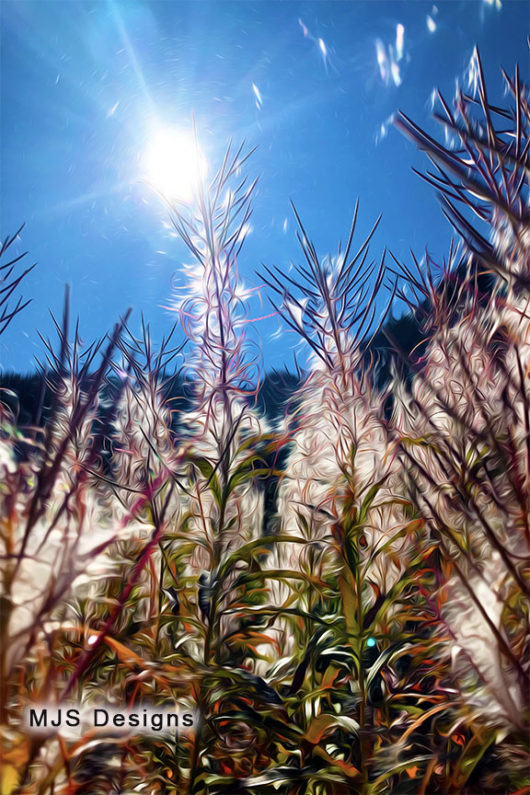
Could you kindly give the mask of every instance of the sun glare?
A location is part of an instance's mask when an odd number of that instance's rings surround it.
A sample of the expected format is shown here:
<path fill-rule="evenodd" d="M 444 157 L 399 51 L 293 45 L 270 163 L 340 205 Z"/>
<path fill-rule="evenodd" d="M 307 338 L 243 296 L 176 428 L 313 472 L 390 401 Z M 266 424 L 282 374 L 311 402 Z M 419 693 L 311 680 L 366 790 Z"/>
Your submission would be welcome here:
<path fill-rule="evenodd" d="M 146 148 L 143 159 L 143 167 L 145 179 L 149 182 L 168 199 L 190 202 L 207 172 L 206 160 L 197 142 L 191 134 L 175 128 L 163 128 L 156 131 L 150 140 Z"/>

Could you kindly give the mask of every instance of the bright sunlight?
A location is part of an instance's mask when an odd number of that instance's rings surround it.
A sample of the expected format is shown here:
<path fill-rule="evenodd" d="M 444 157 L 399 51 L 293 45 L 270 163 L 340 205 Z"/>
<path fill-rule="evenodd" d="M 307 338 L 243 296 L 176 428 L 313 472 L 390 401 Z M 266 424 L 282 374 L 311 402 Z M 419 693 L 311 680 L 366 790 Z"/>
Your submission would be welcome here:
<path fill-rule="evenodd" d="M 169 200 L 175 200 L 190 203 L 207 172 L 207 164 L 204 155 L 192 134 L 181 129 L 168 127 L 157 130 L 151 139 L 146 149 L 143 159 L 143 168 L 145 177 L 153 186 Z"/>

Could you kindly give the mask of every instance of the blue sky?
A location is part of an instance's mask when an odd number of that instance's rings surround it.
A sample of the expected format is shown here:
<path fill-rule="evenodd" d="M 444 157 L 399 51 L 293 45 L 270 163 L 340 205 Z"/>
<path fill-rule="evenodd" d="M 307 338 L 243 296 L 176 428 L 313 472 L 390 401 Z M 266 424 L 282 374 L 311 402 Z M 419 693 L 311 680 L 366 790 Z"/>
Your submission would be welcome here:
<path fill-rule="evenodd" d="M 348 0 L 344 2 L 156 1 L 1 0 L 1 233 L 4 238 L 26 222 L 19 248 L 38 264 L 24 284 L 23 295 L 34 300 L 0 340 L 0 368 L 30 371 L 43 346 L 36 332 L 51 333 L 50 311 L 60 313 L 65 282 L 71 284 L 73 312 L 80 315 L 82 335 L 87 342 L 107 331 L 129 305 L 134 309 L 133 327 L 138 327 L 142 311 L 150 323 L 155 341 L 168 331 L 175 319 L 166 308 L 188 255 L 169 233 L 164 205 L 142 178 L 142 161 L 155 123 L 190 130 L 194 115 L 201 144 L 211 168 L 220 162 L 229 139 L 259 147 L 246 166 L 249 178 L 259 177 L 251 229 L 240 257 L 239 268 L 246 285 L 256 286 L 261 264 L 288 267 L 289 261 L 300 261 L 289 202 L 293 200 L 319 253 L 333 253 L 347 234 L 356 198 L 360 200 L 359 235 L 368 231 L 380 211 L 384 215 L 370 251 L 378 259 L 385 247 L 407 261 L 411 248 L 420 258 L 426 245 L 436 260 L 447 251 L 451 232 L 438 207 L 433 191 L 410 171 L 425 166 L 424 157 L 388 123 L 397 108 L 430 130 L 430 96 L 436 86 L 451 100 L 457 79 L 463 86 L 474 44 L 480 49 L 492 98 L 502 102 L 501 65 L 510 73 L 517 60 L 528 80 L 528 4 L 525 0 L 409 2 Z M 277 335 L 278 320 L 273 318 L 255 325 L 261 338 L 264 369 L 291 364 L 296 341 L 290 332 Z M 403 45 L 395 40 L 402 25 Z"/>

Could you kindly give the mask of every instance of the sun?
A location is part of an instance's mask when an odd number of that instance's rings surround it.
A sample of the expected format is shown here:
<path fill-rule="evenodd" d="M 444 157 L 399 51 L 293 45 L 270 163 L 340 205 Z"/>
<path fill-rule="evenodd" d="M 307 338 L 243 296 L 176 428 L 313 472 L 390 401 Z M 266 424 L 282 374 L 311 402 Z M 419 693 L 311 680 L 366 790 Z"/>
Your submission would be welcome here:
<path fill-rule="evenodd" d="M 156 129 L 152 135 L 145 149 L 142 164 L 145 179 L 167 199 L 190 203 L 207 173 L 207 165 L 206 160 L 196 140 L 191 133 L 177 128 L 166 127 Z"/>

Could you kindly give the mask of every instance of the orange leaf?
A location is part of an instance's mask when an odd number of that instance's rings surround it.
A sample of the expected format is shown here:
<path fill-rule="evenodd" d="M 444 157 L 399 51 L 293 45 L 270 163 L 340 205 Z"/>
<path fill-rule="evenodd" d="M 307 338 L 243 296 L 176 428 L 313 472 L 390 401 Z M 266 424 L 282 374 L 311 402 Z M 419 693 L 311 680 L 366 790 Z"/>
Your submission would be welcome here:
<path fill-rule="evenodd" d="M 145 665 L 145 661 L 141 657 L 121 643 L 110 637 L 106 636 L 104 640 L 116 653 L 121 661 L 129 665 L 136 665 L 143 669 Z"/>

